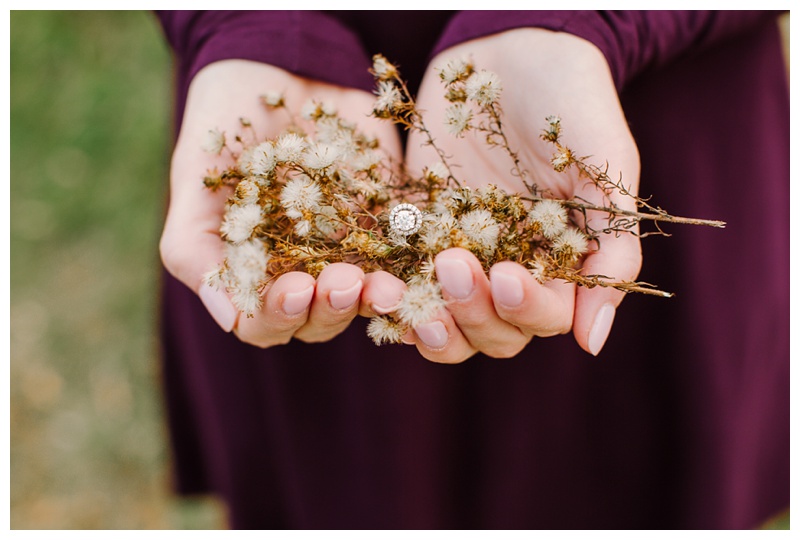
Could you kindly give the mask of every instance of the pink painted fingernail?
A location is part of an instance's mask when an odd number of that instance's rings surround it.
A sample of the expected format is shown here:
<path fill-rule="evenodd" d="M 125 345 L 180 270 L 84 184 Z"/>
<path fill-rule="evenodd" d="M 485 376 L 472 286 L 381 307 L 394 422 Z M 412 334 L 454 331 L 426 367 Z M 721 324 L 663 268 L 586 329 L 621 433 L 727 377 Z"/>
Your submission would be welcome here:
<path fill-rule="evenodd" d="M 397 291 L 392 288 L 383 288 L 375 291 L 374 295 L 375 297 L 371 307 L 374 312 L 380 315 L 385 315 L 394 312 L 398 307 L 404 291 Z"/>
<path fill-rule="evenodd" d="M 451 296 L 457 299 L 464 299 L 471 295 L 474 288 L 473 276 L 469 265 L 464 261 L 457 259 L 442 259 L 436 262 L 436 276 L 443 289 Z"/>
<path fill-rule="evenodd" d="M 402 343 L 408 345 L 415 345 L 416 343 L 416 339 L 413 331 L 409 330 L 409 331 L 405 333 L 401 339 Z"/>
<path fill-rule="evenodd" d="M 428 347 L 434 349 L 442 349 L 447 343 L 449 337 L 447 330 L 443 323 L 439 321 L 434 321 L 432 322 L 420 325 L 414 328 L 415 331 L 420 340 Z"/>
<path fill-rule="evenodd" d="M 614 305 L 610 303 L 606 303 L 599 309 L 589 334 L 588 345 L 591 354 L 597 356 L 607 340 L 615 315 L 615 309 Z"/>
<path fill-rule="evenodd" d="M 314 287 L 313 285 L 302 291 L 285 294 L 282 305 L 282 309 L 286 314 L 291 316 L 300 314 L 308 308 L 314 293 Z"/>
<path fill-rule="evenodd" d="M 512 275 L 504 274 L 499 272 L 492 275 L 490 280 L 491 292 L 494 299 L 502 305 L 511 308 L 519 306 L 523 302 L 524 294 L 522 284 L 518 278 Z"/>
<path fill-rule="evenodd" d="M 354 285 L 347 289 L 343 290 L 332 290 L 329 294 L 329 301 L 334 310 L 343 310 L 352 307 L 358 299 L 362 289 L 363 283 L 360 279 Z"/>
<path fill-rule="evenodd" d="M 232 330 L 236 320 L 237 311 L 224 291 L 213 288 L 204 283 L 199 290 L 198 295 L 208 311 L 217 323 L 226 333 Z"/>

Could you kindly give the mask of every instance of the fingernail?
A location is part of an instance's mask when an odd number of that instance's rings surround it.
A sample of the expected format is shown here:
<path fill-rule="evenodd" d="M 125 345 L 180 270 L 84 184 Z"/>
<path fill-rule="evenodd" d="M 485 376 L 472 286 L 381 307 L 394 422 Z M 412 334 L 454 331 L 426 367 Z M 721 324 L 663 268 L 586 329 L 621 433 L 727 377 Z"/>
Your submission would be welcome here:
<path fill-rule="evenodd" d="M 439 349 L 445 346 L 449 338 L 446 328 L 442 322 L 438 321 L 433 321 L 433 322 L 420 325 L 414 328 L 415 331 L 420 340 L 427 346 L 433 349 Z"/>
<path fill-rule="evenodd" d="M 199 290 L 198 294 L 201 300 L 212 317 L 225 332 L 230 332 L 233 328 L 237 315 L 237 311 L 224 291 L 213 288 L 206 284 L 202 284 Z"/>
<path fill-rule="evenodd" d="M 391 294 L 391 292 L 384 289 L 382 289 L 375 292 L 377 297 L 371 305 L 372 310 L 379 315 L 385 315 L 396 311 L 400 303 L 404 291 L 400 291 L 396 294 Z"/>
<path fill-rule="evenodd" d="M 354 285 L 347 289 L 343 290 L 332 290 L 329 294 L 329 301 L 334 310 L 343 310 L 352 307 L 359 298 L 363 283 L 360 279 Z"/>
<path fill-rule="evenodd" d="M 606 303 L 599 309 L 589 334 L 588 345 L 591 354 L 597 356 L 605 343 L 609 334 L 615 315 L 615 309 L 614 305 L 610 303 Z"/>
<path fill-rule="evenodd" d="M 500 273 L 496 273 L 491 276 L 490 283 L 492 295 L 495 300 L 504 306 L 513 308 L 518 306 L 522 303 L 524 296 L 522 285 L 519 279 L 514 276 Z"/>
<path fill-rule="evenodd" d="M 290 316 L 299 314 L 307 309 L 311 301 L 314 291 L 314 287 L 313 285 L 302 291 L 291 293 L 286 293 L 282 305 L 283 311 Z"/>
<path fill-rule="evenodd" d="M 465 299 L 472 293 L 474 286 L 472 273 L 468 264 L 462 260 L 456 259 L 443 259 L 436 262 L 436 277 L 443 289 L 451 296 L 457 299 Z"/>
<path fill-rule="evenodd" d="M 416 343 L 416 339 L 415 339 L 413 331 L 409 331 L 405 333 L 401 339 L 402 343 L 408 345 L 415 345 Z"/>

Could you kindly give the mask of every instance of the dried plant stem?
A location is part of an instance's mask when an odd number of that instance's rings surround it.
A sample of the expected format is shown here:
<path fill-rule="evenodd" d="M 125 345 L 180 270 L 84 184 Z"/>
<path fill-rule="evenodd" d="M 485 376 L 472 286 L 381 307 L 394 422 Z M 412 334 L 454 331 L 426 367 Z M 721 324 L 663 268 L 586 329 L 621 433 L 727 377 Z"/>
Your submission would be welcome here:
<path fill-rule="evenodd" d="M 588 288 L 593 288 L 597 286 L 614 288 L 623 292 L 628 293 L 634 292 L 667 298 L 673 297 L 674 293 L 663 291 L 648 283 L 644 282 L 622 281 L 608 281 L 607 276 L 591 275 L 581 275 L 578 270 L 570 270 L 558 269 L 545 272 L 548 278 L 562 279 Z"/>
<path fill-rule="evenodd" d="M 407 87 L 404 80 L 398 74 L 394 78 L 395 82 L 399 85 L 402 95 L 412 109 L 412 122 L 406 125 L 411 128 L 415 129 L 424 135 L 426 139 L 426 144 L 432 147 L 437 153 L 440 160 L 448 172 L 448 185 L 451 180 L 456 186 L 460 188 L 461 184 L 454 175 L 446 154 L 436 143 L 431 133 L 425 124 L 422 116 L 417 110 L 415 101 Z"/>
<path fill-rule="evenodd" d="M 553 199 L 546 199 L 556 201 L 568 208 L 584 211 L 598 211 L 606 213 L 612 216 L 620 215 L 634 218 L 638 220 L 660 221 L 684 224 L 708 226 L 718 228 L 725 228 L 726 224 L 724 221 L 689 218 L 670 215 L 662 210 L 657 213 L 640 212 L 621 209 L 615 206 L 600 206 L 585 202 L 577 202 L 573 200 Z M 520 197 L 524 200 L 535 202 L 545 200 L 545 198 L 537 197 Z M 653 208 L 649 204 L 648 208 Z"/>
<path fill-rule="evenodd" d="M 513 162 L 512 175 L 517 176 L 523 183 L 528 191 L 533 194 L 539 193 L 538 187 L 534 184 L 527 181 L 527 170 L 522 167 L 519 157 L 518 152 L 512 150 L 507 137 L 503 129 L 500 111 L 495 103 L 491 103 L 489 106 L 484 108 L 491 118 L 490 128 L 486 131 L 491 134 L 499 136 L 501 141 L 499 145 L 509 156 Z"/>

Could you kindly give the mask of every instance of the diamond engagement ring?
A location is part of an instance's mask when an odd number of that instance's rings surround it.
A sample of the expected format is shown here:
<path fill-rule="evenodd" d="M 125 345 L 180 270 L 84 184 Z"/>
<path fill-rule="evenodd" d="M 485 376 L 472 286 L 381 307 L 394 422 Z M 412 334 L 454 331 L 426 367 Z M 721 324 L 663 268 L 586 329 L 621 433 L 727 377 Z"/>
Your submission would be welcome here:
<path fill-rule="evenodd" d="M 422 223 L 423 214 L 418 208 L 408 203 L 403 203 L 394 207 L 391 211 L 389 217 L 390 228 L 393 232 L 402 236 L 409 236 L 418 231 Z"/>

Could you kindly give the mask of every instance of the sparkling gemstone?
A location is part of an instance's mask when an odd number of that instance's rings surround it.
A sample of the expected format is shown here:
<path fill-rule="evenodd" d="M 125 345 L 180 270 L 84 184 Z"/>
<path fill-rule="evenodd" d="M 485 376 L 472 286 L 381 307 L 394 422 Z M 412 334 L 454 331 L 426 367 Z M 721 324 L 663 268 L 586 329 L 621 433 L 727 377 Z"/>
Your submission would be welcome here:
<path fill-rule="evenodd" d="M 392 231 L 403 236 L 408 236 L 418 231 L 422 222 L 422 213 L 419 209 L 412 205 L 407 203 L 403 203 L 396 206 L 391 210 L 389 218 Z"/>

